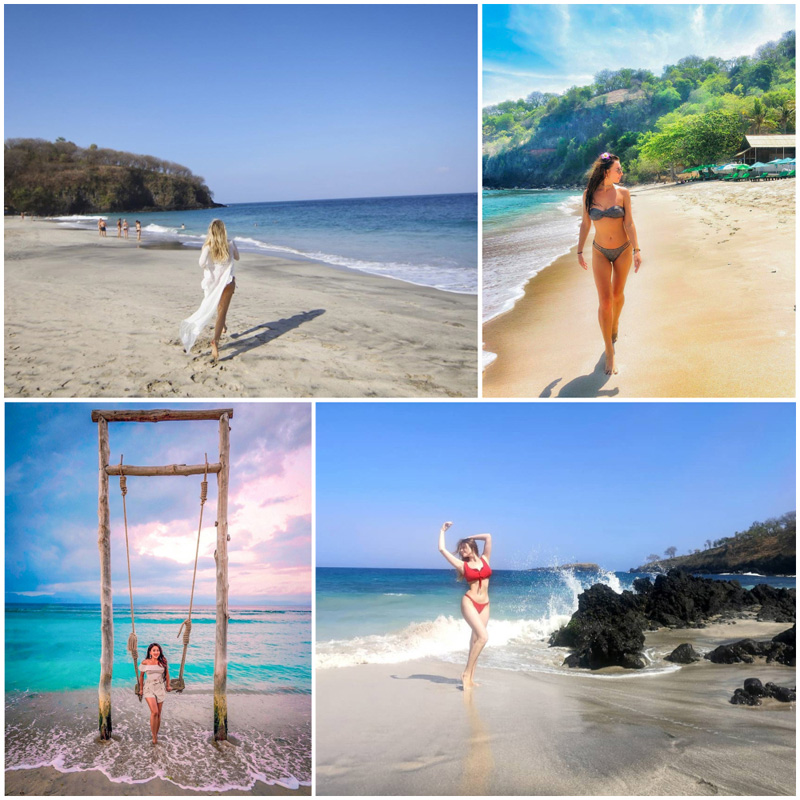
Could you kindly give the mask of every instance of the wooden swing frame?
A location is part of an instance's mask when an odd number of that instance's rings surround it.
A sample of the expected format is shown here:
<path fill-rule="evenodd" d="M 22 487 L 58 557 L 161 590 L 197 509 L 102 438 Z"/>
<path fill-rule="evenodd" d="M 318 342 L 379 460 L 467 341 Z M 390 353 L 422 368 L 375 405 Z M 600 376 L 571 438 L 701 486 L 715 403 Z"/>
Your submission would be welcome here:
<path fill-rule="evenodd" d="M 227 544 L 229 540 L 227 515 L 229 478 L 230 430 L 229 421 L 233 415 L 233 408 L 201 410 L 92 410 L 91 418 L 98 426 L 99 458 L 98 545 L 100 557 L 101 587 L 101 667 L 99 689 L 99 731 L 101 740 L 110 740 L 112 731 L 111 702 L 111 684 L 113 668 L 113 603 L 111 583 L 111 542 L 109 491 L 109 477 L 123 472 L 128 476 L 186 476 L 207 473 L 217 474 L 218 500 L 217 504 L 216 590 L 216 613 L 214 679 L 214 740 L 219 741 L 227 740 L 227 696 L 228 557 Z M 192 421 L 215 420 L 219 422 L 219 462 L 214 464 L 153 466 L 111 465 L 108 424 L 112 422 L 137 422 Z"/>

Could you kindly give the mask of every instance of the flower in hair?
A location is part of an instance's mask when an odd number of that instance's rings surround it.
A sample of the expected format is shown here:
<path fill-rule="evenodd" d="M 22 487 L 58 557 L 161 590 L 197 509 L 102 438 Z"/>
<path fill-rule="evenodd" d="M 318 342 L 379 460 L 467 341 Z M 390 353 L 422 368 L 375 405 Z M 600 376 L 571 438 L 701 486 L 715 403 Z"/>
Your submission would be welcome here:
<path fill-rule="evenodd" d="M 610 160 L 611 156 L 608 152 L 604 152 L 604 153 L 600 155 L 600 160 L 605 161 Z"/>

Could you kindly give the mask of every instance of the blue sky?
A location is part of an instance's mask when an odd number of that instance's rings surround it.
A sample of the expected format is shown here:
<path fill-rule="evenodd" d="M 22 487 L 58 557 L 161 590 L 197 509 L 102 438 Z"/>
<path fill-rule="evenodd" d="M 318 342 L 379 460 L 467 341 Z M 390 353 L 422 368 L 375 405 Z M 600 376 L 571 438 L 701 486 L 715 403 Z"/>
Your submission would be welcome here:
<path fill-rule="evenodd" d="M 590 5 L 483 5 L 483 105 L 522 98 L 535 91 L 560 93 L 574 85 L 589 85 L 598 71 L 624 68 L 645 68 L 660 76 L 663 67 L 691 54 L 703 57 L 716 56 L 726 59 L 741 55 L 750 55 L 761 45 L 796 27 L 794 5 L 718 5 L 604 4 Z"/>
<path fill-rule="evenodd" d="M 464 5 L 104 5 L 5 5 L 5 137 L 65 138 L 87 148 L 90 144 L 151 155 L 180 163 L 206 179 L 218 203 L 467 192 L 477 188 L 477 6 Z"/>
<path fill-rule="evenodd" d="M 317 504 L 316 549 L 318 566 L 445 568 L 437 549 L 438 528 L 445 519 L 456 522 L 446 541 L 451 548 L 458 538 L 485 531 L 494 534 L 493 566 L 520 569 L 577 561 L 596 562 L 606 569 L 625 570 L 643 563 L 648 555 L 675 545 L 680 555 L 715 539 L 795 508 L 795 407 L 793 403 L 604 403 L 317 404 Z"/>
<path fill-rule="evenodd" d="M 6 486 L 5 571 L 7 602 L 99 602 L 99 558 L 97 545 L 98 457 L 97 425 L 91 421 L 91 409 L 165 407 L 161 404 L 59 403 L 5 403 Z M 181 408 L 232 407 L 229 506 L 229 549 L 230 601 L 232 605 L 311 604 L 311 416 L 309 403 L 226 403 L 182 403 Z M 188 603 L 199 519 L 200 476 L 183 477 L 129 477 L 127 501 L 134 603 Z M 178 422 L 109 424 L 111 462 L 141 465 L 194 464 L 219 460 L 219 426 L 215 421 Z M 217 479 L 211 475 L 202 529 L 195 603 L 214 603 Z M 121 496 L 118 477 L 110 479 L 112 547 L 112 584 L 115 602 L 129 604 Z"/>

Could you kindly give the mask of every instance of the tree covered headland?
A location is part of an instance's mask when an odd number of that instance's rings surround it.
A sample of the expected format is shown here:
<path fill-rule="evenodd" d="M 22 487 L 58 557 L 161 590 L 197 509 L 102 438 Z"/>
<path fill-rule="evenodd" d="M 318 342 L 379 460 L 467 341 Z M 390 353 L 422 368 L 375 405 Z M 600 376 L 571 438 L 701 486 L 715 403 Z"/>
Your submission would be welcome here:
<path fill-rule="evenodd" d="M 626 181 L 634 183 L 658 179 L 666 171 L 726 161 L 738 151 L 744 134 L 795 133 L 795 31 L 789 31 L 776 41 L 761 46 L 752 57 L 742 56 L 728 60 L 690 56 L 664 69 L 660 78 L 647 70 L 626 69 L 599 72 L 591 86 L 573 87 L 560 95 L 533 91 L 527 98 L 486 107 L 483 111 L 483 177 L 485 188 L 533 187 L 584 184 L 587 169 L 604 150 L 619 155 L 626 173 Z"/>
<path fill-rule="evenodd" d="M 210 190 L 202 177 L 194 175 L 187 167 L 147 155 L 140 155 L 98 147 L 94 144 L 85 149 L 61 138 L 54 142 L 37 139 L 16 138 L 6 140 L 4 149 L 5 205 L 7 214 L 23 212 L 39 215 L 61 215 L 106 212 L 124 212 L 193 209 L 215 207 Z"/>

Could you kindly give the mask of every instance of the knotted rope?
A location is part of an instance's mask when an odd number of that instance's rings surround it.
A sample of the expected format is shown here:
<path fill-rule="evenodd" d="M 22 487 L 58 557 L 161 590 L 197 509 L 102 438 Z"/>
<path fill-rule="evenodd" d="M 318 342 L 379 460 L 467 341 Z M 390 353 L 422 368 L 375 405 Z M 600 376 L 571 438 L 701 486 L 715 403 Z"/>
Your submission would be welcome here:
<path fill-rule="evenodd" d="M 176 638 L 180 638 L 183 631 L 183 649 L 179 675 L 177 679 L 171 680 L 170 685 L 172 690 L 180 692 L 185 688 L 183 674 L 192 626 L 191 618 L 199 552 L 200 536 L 202 528 L 204 505 L 207 499 L 208 482 L 207 478 L 208 462 L 206 453 L 205 460 L 206 467 L 203 481 L 201 482 L 200 511 L 192 586 L 190 598 L 188 617 L 182 623 Z"/>
<path fill-rule="evenodd" d="M 128 530 L 126 504 L 127 484 L 127 480 L 122 470 L 123 456 L 120 457 L 120 488 L 122 496 L 126 547 L 126 551 L 129 585 L 130 610 L 132 630 L 128 640 L 127 648 L 132 657 L 136 679 L 136 691 L 142 701 L 139 691 L 139 674 L 138 665 L 139 661 L 138 650 L 138 642 L 135 630 L 135 622 L 130 562 Z"/>

